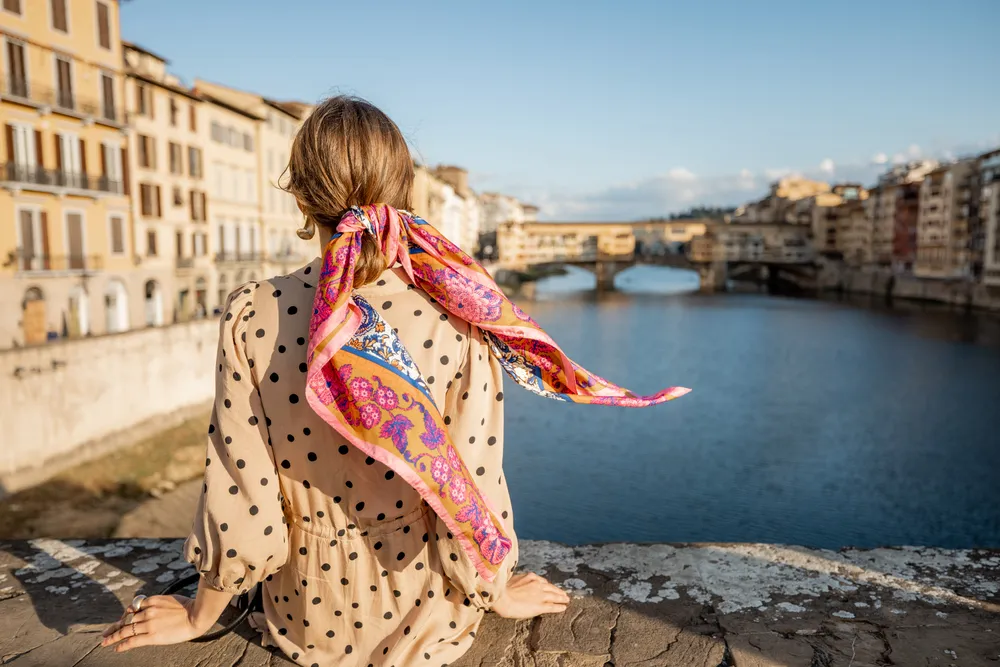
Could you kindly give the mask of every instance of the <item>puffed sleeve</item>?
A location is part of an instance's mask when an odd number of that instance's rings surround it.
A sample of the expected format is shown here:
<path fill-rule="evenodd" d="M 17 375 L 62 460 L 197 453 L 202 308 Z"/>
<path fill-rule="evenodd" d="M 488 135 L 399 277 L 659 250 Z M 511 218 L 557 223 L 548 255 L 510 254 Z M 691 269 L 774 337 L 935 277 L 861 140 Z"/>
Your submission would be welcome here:
<path fill-rule="evenodd" d="M 245 332 L 249 318 L 253 316 L 252 295 L 256 285 L 248 283 L 230 296 L 222 317 L 216 367 L 216 396 L 209 429 L 204 484 L 190 535 L 185 543 L 184 554 L 214 589 L 237 594 L 247 591 L 284 564 L 287 556 L 287 536 L 282 508 L 283 501 L 276 469 L 268 442 L 267 422 L 253 372 L 253 361 L 246 357 Z"/>
<path fill-rule="evenodd" d="M 454 443 L 480 489 L 489 498 L 513 545 L 494 581 L 487 583 L 480 576 L 458 541 L 438 518 L 436 544 L 445 574 L 466 596 L 465 604 L 487 610 L 503 591 L 517 563 L 518 549 L 509 494 L 503 469 L 503 371 L 499 361 L 492 356 L 480 330 L 472 325 L 469 332 L 467 357 L 460 373 L 448 389 L 443 415 Z"/>

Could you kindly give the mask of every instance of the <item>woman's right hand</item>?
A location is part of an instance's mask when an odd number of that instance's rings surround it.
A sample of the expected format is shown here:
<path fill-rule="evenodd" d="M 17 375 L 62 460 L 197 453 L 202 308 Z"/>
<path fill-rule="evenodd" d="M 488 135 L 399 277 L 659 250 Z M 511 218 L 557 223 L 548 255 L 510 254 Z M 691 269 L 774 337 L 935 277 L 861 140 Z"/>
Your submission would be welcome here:
<path fill-rule="evenodd" d="M 545 614 L 559 613 L 565 611 L 570 601 L 568 594 L 535 573 L 526 573 L 513 576 L 509 581 L 504 591 L 492 605 L 491 610 L 504 618 L 526 619 Z"/>

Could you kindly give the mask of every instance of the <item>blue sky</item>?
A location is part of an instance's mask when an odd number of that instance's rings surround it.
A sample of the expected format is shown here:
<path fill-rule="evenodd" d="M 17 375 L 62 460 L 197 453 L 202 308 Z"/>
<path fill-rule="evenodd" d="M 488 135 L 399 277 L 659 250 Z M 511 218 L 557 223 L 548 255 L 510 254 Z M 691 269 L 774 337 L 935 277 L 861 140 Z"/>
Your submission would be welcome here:
<path fill-rule="evenodd" d="M 788 171 L 837 179 L 871 180 L 889 162 L 909 156 L 947 157 L 1000 145 L 1000 35 L 1000 0 L 843 0 L 836 2 L 769 0 L 552 1 L 458 2 L 342 2 L 338 0 L 137 0 L 122 4 L 122 36 L 170 59 L 172 71 L 189 81 L 197 76 L 276 97 L 313 101 L 335 92 L 361 95 L 381 107 L 398 123 L 422 162 L 464 165 L 477 189 L 509 192 L 538 204 L 549 219 L 627 219 L 661 215 L 695 204 L 738 204 L 762 193 L 771 179 Z"/>

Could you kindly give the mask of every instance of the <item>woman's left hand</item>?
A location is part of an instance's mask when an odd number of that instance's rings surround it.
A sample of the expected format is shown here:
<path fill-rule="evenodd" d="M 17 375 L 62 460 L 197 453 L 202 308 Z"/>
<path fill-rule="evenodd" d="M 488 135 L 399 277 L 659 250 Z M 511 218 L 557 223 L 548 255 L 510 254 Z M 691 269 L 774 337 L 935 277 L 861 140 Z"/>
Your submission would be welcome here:
<path fill-rule="evenodd" d="M 157 595 L 143 599 L 141 610 L 137 612 L 130 606 L 121 620 L 108 627 L 104 632 L 101 646 L 106 647 L 113 646 L 116 652 L 124 652 L 134 648 L 152 645 L 167 645 L 185 642 L 204 634 L 211 627 L 200 627 L 194 621 L 194 599 L 176 595 L 169 596 Z"/>

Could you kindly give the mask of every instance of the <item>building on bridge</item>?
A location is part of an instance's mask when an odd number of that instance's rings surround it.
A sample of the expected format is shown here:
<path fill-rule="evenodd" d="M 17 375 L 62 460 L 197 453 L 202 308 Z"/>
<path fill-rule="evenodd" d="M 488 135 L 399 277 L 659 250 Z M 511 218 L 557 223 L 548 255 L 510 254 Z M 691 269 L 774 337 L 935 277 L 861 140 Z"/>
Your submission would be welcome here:
<path fill-rule="evenodd" d="M 810 227 L 796 224 L 778 223 L 736 223 L 712 226 L 706 234 L 692 240 L 689 255 L 692 262 L 702 264 L 719 262 L 773 264 L 809 264 L 815 259 L 815 252 L 812 246 Z"/>
<path fill-rule="evenodd" d="M 505 269 L 523 270 L 532 265 L 560 263 L 592 263 L 604 258 L 632 261 L 637 240 L 629 223 L 571 222 L 524 223 L 511 221 L 500 224 L 497 231 L 497 243 L 500 263 Z"/>

